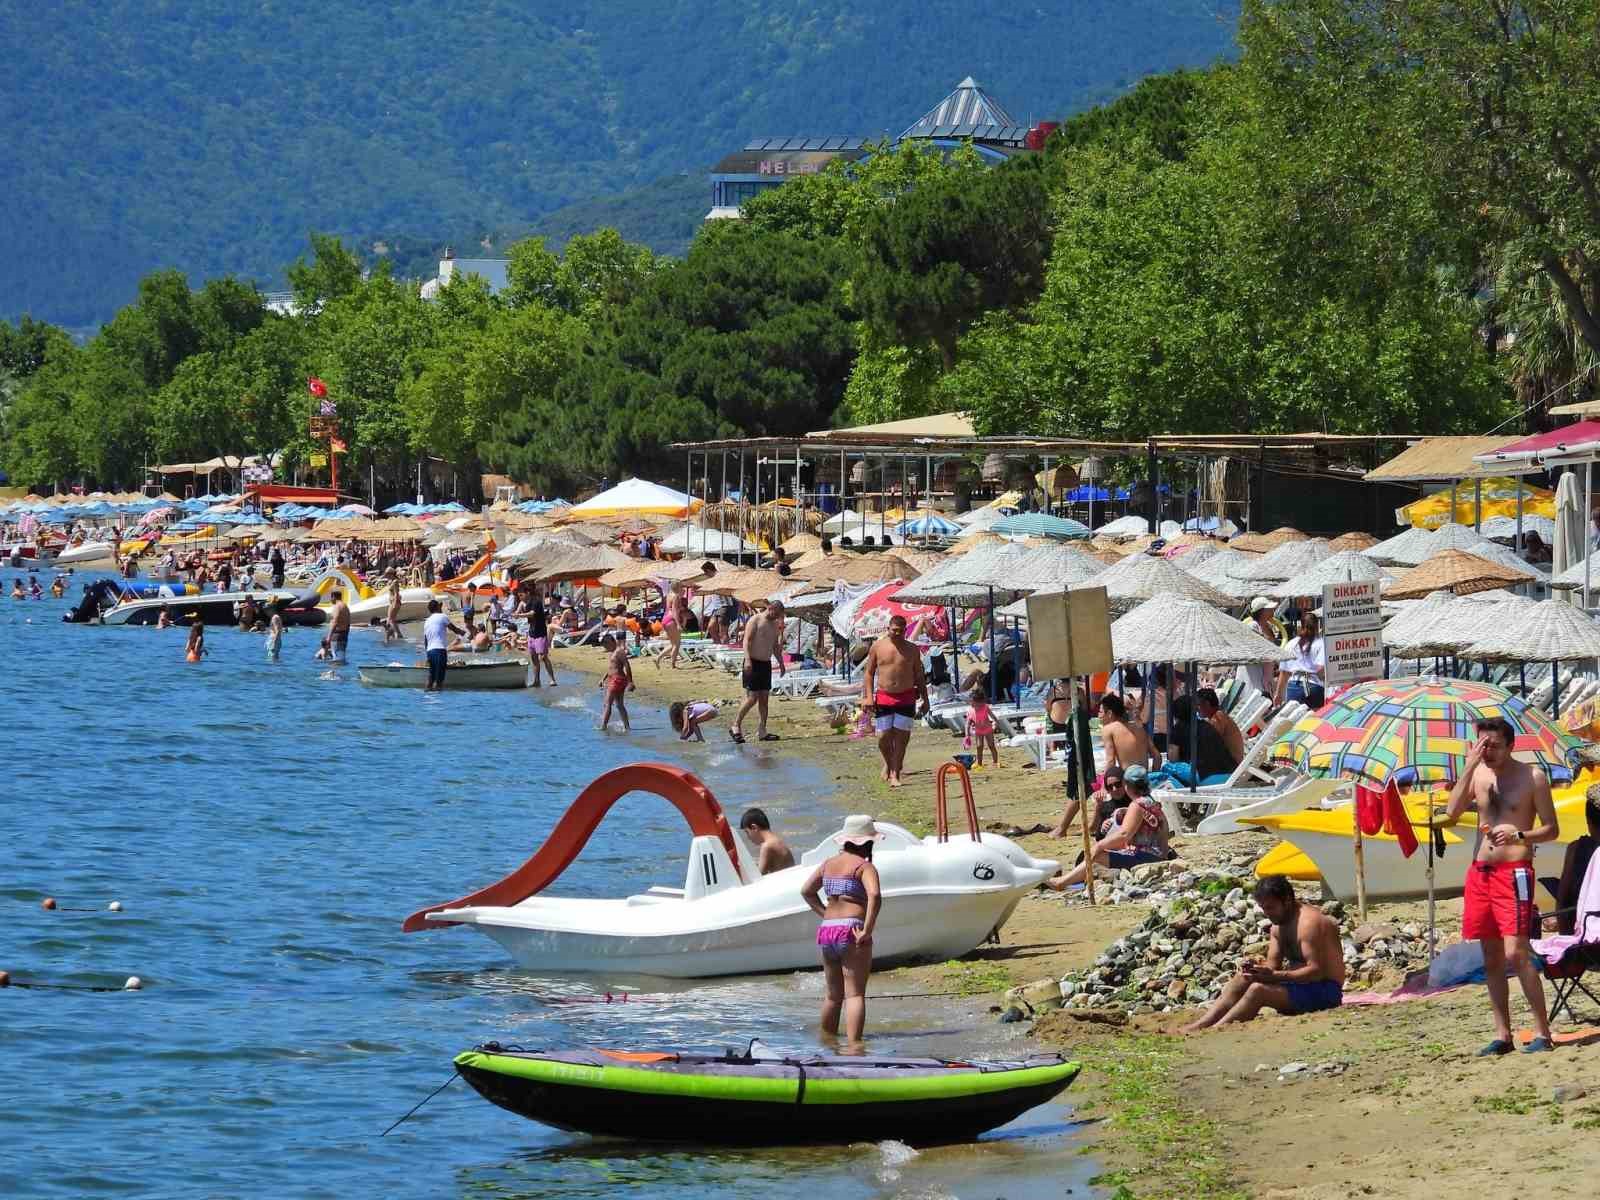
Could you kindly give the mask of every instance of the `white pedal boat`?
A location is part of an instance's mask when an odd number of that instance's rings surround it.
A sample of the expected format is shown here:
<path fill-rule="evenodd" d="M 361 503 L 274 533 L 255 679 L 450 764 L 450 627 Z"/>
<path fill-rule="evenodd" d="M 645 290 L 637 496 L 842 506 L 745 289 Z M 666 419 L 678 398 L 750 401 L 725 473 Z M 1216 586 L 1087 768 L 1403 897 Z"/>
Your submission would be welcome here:
<path fill-rule="evenodd" d="M 401 603 L 398 620 L 402 622 L 422 621 L 428 614 L 428 605 L 431 600 L 446 600 L 447 596 L 425 586 L 400 588 Z M 351 617 L 358 625 L 383 620 L 387 615 L 389 603 L 389 593 L 387 589 L 376 591 L 369 596 L 349 602 Z M 459 611 L 459 604 L 444 605 L 450 611 Z"/>
<path fill-rule="evenodd" d="M 63 566 L 92 562 L 103 560 L 115 561 L 115 548 L 107 541 L 87 541 L 76 545 L 69 546 L 60 551 L 56 557 L 56 565 Z"/>
<path fill-rule="evenodd" d="M 618 768 L 592 781 L 558 822 L 544 846 L 511 876 L 459 900 L 422 909 L 404 922 L 407 933 L 452 924 L 472 925 L 495 940 L 523 967 L 562 972 L 632 972 L 670 978 L 695 978 L 819 967 L 815 936 L 818 919 L 801 898 L 801 888 L 818 862 L 838 850 L 831 838 L 806 853 L 798 866 L 759 876 L 756 854 L 700 780 L 677 767 L 646 762 Z M 881 821 L 873 860 L 880 876 L 884 906 L 874 934 L 874 960 L 947 959 L 968 953 L 1004 924 L 1021 898 L 1058 870 L 1056 861 L 1035 859 L 1007 837 L 978 832 L 967 778 L 957 764 L 946 764 L 938 777 L 941 829 L 945 771 L 959 771 L 968 799 L 969 832 L 955 837 L 918 839 L 901 827 Z M 658 887 L 623 899 L 558 898 L 538 896 L 575 858 L 614 801 L 635 790 L 651 791 L 671 801 L 687 819 L 693 834 L 682 888 Z"/>

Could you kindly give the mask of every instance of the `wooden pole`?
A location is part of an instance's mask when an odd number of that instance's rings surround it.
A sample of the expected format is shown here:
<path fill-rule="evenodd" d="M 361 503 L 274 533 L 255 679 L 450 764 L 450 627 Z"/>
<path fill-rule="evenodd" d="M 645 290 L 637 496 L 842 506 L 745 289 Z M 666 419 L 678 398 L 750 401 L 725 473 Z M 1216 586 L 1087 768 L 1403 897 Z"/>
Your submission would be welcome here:
<path fill-rule="evenodd" d="M 1358 812 L 1353 825 L 1355 877 L 1359 920 L 1365 922 L 1367 916 L 1367 907 L 1364 865 L 1363 836 Z"/>

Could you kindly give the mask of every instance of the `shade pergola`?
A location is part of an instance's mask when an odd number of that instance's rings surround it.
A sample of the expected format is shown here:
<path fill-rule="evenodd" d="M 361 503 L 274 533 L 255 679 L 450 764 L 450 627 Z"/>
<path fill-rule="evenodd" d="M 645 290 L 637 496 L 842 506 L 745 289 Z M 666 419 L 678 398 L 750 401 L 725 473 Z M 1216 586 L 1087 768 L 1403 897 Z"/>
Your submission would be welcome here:
<path fill-rule="evenodd" d="M 1500 565 L 1461 550 L 1446 550 L 1431 557 L 1424 563 L 1397 577 L 1385 595 L 1392 600 L 1423 597 L 1436 590 L 1448 590 L 1460 595 L 1523 583 L 1533 578 L 1530 572 Z"/>

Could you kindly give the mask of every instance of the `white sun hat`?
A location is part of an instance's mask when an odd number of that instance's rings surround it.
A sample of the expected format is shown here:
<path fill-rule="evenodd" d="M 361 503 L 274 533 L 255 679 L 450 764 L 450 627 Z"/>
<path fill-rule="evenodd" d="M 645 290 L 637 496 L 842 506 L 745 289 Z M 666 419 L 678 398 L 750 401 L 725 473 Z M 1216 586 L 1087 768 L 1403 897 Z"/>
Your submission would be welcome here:
<path fill-rule="evenodd" d="M 859 844 L 876 840 L 882 836 L 876 827 L 873 817 L 866 814 L 854 814 L 846 817 L 840 832 L 833 835 L 834 840 L 841 845 L 849 843 Z"/>

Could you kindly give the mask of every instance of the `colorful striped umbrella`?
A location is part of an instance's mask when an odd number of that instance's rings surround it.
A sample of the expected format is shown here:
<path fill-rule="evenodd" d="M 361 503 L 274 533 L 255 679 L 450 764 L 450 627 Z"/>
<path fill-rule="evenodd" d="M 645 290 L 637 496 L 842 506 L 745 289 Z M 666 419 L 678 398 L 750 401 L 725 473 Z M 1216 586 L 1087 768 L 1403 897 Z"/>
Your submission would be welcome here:
<path fill-rule="evenodd" d="M 954 538 L 961 534 L 963 530 L 961 526 L 936 514 L 924 514 L 919 516 L 903 520 L 894 527 L 896 533 L 905 538 Z"/>
<path fill-rule="evenodd" d="M 1270 761 L 1321 777 L 1345 779 L 1382 791 L 1398 772 L 1409 769 L 1419 783 L 1452 782 L 1477 736 L 1473 725 L 1481 718 L 1504 717 L 1515 731 L 1514 754 L 1543 768 L 1553 783 L 1569 782 L 1574 776 L 1573 756 L 1585 743 L 1562 730 L 1523 699 L 1490 684 L 1460 679 L 1388 679 L 1358 684 L 1322 708 L 1299 721 L 1272 749 Z"/>

